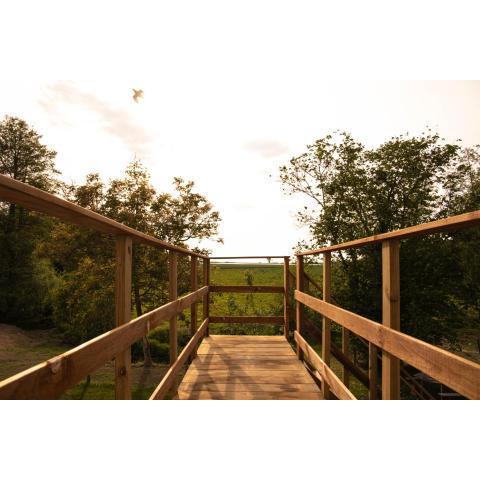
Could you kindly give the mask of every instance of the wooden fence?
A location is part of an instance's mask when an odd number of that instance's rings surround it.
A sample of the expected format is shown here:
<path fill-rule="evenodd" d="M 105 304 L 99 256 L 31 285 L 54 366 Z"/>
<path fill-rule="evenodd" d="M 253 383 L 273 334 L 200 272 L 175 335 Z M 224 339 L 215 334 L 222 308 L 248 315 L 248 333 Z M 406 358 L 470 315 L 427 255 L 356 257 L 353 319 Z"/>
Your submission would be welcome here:
<path fill-rule="evenodd" d="M 400 332 L 400 240 L 416 236 L 456 230 L 480 225 L 480 210 L 420 225 L 327 247 L 297 253 L 297 285 L 295 296 L 297 304 L 296 321 L 298 353 L 300 358 L 305 354 L 305 343 L 297 333 L 301 331 L 304 320 L 303 305 L 323 315 L 322 330 L 322 353 L 323 369 L 331 375 L 330 362 L 331 340 L 331 320 L 342 326 L 342 353 L 346 354 L 350 331 L 369 342 L 369 399 L 376 399 L 377 395 L 378 349 L 382 351 L 381 390 L 383 399 L 400 399 L 401 360 L 405 362 L 467 398 L 480 399 L 480 365 Z M 361 247 L 381 243 L 382 251 L 382 325 L 332 304 L 330 287 L 331 279 L 331 252 Z M 319 299 L 305 293 L 304 278 L 304 256 L 323 254 L 323 299 Z M 324 396 L 328 398 L 330 388 L 339 388 L 335 379 L 330 382 L 328 376 L 324 375 Z M 348 369 L 344 363 L 344 380 Z"/>
<path fill-rule="evenodd" d="M 249 323 L 283 325 L 286 338 L 291 338 L 289 328 L 290 307 L 289 300 L 292 277 L 295 281 L 296 327 L 293 337 L 297 347 L 297 357 L 305 363 L 312 375 L 320 380 L 325 398 L 355 399 L 348 387 L 348 375 L 354 374 L 369 387 L 369 398 L 374 399 L 378 396 L 378 360 L 380 348 L 382 364 L 381 392 L 384 399 L 396 399 L 400 397 L 401 360 L 409 364 L 468 398 L 480 399 L 480 365 L 404 334 L 400 332 L 400 280 L 399 257 L 400 240 L 408 237 L 480 225 L 480 212 L 474 212 L 430 223 L 333 246 L 296 253 L 296 275 L 291 274 L 289 256 L 211 257 L 165 242 L 13 179 L 0 175 L 0 199 L 55 217 L 76 225 L 85 226 L 113 236 L 116 255 L 115 308 L 116 328 L 60 355 L 0 382 L 0 399 L 56 398 L 110 360 L 115 358 L 115 399 L 131 399 L 130 347 L 163 322 L 169 322 L 170 368 L 150 398 L 159 400 L 175 388 L 183 366 L 195 357 L 196 348 L 204 336 L 208 336 L 210 323 Z M 331 252 L 368 245 L 382 243 L 383 314 L 382 325 L 334 305 L 331 293 Z M 167 250 L 169 254 L 169 303 L 132 320 L 131 312 L 132 241 Z M 210 260 L 230 259 L 283 258 L 283 286 L 236 286 L 210 285 Z M 283 316 L 209 316 L 210 294 L 223 292 L 244 293 L 277 293 L 283 295 Z M 309 308 L 323 315 L 321 357 L 300 334 L 306 323 L 304 308 Z M 368 377 L 348 357 L 350 332 L 364 339 L 369 344 L 369 364 Z M 191 293 L 179 298 L 177 290 L 177 273 L 178 255 L 188 255 L 191 265 Z M 190 341 L 178 356 L 177 316 L 187 308 L 191 308 Z M 321 288 L 304 270 L 304 256 L 323 254 L 323 283 Z M 331 321 L 342 326 L 342 348 L 338 349 L 331 341 Z M 330 368 L 331 353 L 341 360 L 343 367 L 342 380 Z M 309 284 L 322 291 L 322 300 L 307 293 Z M 199 301 L 203 304 L 202 324 L 197 328 Z M 202 261 L 203 286 L 198 285 L 199 261 Z"/>

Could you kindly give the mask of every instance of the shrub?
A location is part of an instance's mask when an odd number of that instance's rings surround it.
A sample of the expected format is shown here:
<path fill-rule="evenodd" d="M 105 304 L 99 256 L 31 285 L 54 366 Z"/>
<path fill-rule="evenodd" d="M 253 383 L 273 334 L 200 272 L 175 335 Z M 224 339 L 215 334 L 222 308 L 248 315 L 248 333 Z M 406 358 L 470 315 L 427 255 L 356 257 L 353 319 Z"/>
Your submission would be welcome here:
<path fill-rule="evenodd" d="M 149 338 L 150 349 L 151 355 L 153 360 L 158 363 L 167 363 L 169 360 L 169 345 L 166 343 L 162 343 L 158 341 L 158 340 L 154 338 Z"/>

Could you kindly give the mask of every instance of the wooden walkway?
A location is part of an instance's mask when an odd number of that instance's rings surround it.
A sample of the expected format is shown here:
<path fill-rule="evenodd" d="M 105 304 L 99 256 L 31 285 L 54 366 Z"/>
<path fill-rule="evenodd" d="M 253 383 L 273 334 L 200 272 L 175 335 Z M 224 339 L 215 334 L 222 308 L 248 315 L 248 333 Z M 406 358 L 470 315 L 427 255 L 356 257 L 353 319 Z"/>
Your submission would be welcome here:
<path fill-rule="evenodd" d="M 178 389 L 178 399 L 192 399 L 321 399 L 322 395 L 319 388 L 297 357 L 291 346 L 283 336 L 257 336 L 211 335 L 203 340 L 198 349 L 197 356 L 188 369 Z"/>

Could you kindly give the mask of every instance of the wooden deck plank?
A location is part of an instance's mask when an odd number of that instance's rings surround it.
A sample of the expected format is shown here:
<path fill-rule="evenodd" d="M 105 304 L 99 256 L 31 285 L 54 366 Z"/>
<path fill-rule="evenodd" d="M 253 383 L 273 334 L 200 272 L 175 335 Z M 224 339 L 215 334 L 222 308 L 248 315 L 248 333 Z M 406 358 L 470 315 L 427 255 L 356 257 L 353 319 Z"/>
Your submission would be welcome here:
<path fill-rule="evenodd" d="M 179 388 L 179 391 L 186 392 L 200 391 L 221 392 L 268 392 L 275 393 L 288 392 L 292 393 L 307 392 L 314 393 L 320 391 L 316 384 L 274 384 L 264 385 L 266 384 L 239 384 L 221 383 L 221 382 L 205 384 L 200 382 L 198 383 L 193 383 L 183 382 Z"/>
<path fill-rule="evenodd" d="M 283 336 L 231 336 L 213 335 L 204 339 L 198 349 L 198 355 L 188 369 L 178 389 L 178 399 L 289 399 L 321 399 L 322 395 L 320 389 L 297 357 L 293 349 Z"/>
<path fill-rule="evenodd" d="M 203 391 L 195 391 L 193 392 L 179 392 L 178 399 L 183 400 L 294 400 L 299 399 L 298 393 L 294 392 L 228 392 L 222 393 Z M 315 392 L 303 392 L 301 399 L 304 400 L 321 400 L 322 396 L 321 393 Z"/>

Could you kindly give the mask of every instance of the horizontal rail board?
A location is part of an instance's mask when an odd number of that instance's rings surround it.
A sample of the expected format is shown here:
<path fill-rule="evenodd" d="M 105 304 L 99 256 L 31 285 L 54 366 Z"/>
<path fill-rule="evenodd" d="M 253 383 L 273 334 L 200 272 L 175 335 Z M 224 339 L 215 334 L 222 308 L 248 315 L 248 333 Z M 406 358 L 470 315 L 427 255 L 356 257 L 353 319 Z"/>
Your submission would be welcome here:
<path fill-rule="evenodd" d="M 284 318 L 279 316 L 214 316 L 210 318 L 210 323 L 226 323 L 233 324 L 231 323 L 248 324 L 272 324 L 283 325 L 284 321 Z"/>
<path fill-rule="evenodd" d="M 297 344 L 303 352 L 304 358 L 311 366 L 315 368 L 320 375 L 323 381 L 324 381 L 328 384 L 330 389 L 338 399 L 345 400 L 356 400 L 356 398 L 353 394 L 342 382 L 331 369 L 313 349 L 299 333 L 295 330 L 294 334 L 294 338 Z"/>
<path fill-rule="evenodd" d="M 227 259 L 269 259 L 273 258 L 277 259 L 284 258 L 289 258 L 289 256 L 273 256 L 269 255 L 271 256 L 222 256 L 208 257 L 212 260 Z"/>
<path fill-rule="evenodd" d="M 114 357 L 118 353 L 127 349 L 134 343 L 146 335 L 152 329 L 156 327 L 162 322 L 181 312 L 200 299 L 208 292 L 208 287 L 206 286 L 187 295 L 143 315 L 119 327 L 109 331 L 73 349 L 0 382 L 0 399 L 54 399 L 61 395 L 64 391 L 73 386 Z"/>
<path fill-rule="evenodd" d="M 0 200 L 17 204 L 31 210 L 46 214 L 77 225 L 88 227 L 100 232 L 109 234 L 130 236 L 134 241 L 177 252 L 203 258 L 209 258 L 204 255 L 174 245 L 138 231 L 123 224 L 41 190 L 0 174 Z"/>
<path fill-rule="evenodd" d="M 224 285 L 210 285 L 210 292 L 236 293 L 279 293 L 283 294 L 284 290 L 283 286 L 261 286 L 239 285 L 226 286 Z"/>
<path fill-rule="evenodd" d="M 158 386 L 154 391 L 149 399 L 152 400 L 158 400 L 163 399 L 173 385 L 178 374 L 190 355 L 193 351 L 208 328 L 209 321 L 207 317 L 182 351 L 173 365 L 169 369 Z"/>
<path fill-rule="evenodd" d="M 480 365 L 465 359 L 442 349 L 353 313 L 296 290 L 295 295 L 296 300 L 317 312 L 332 320 L 396 357 L 402 360 L 464 396 L 471 399 L 480 399 Z"/>
<path fill-rule="evenodd" d="M 446 231 L 466 228 L 471 227 L 476 225 L 480 225 L 480 210 L 472 212 L 450 217 L 443 219 L 398 230 L 350 241 L 335 245 L 299 252 L 295 255 L 300 256 L 313 255 L 322 253 L 361 247 L 374 244 L 379 243 L 385 240 L 398 239 L 406 239 L 414 236 L 430 234 Z"/>

